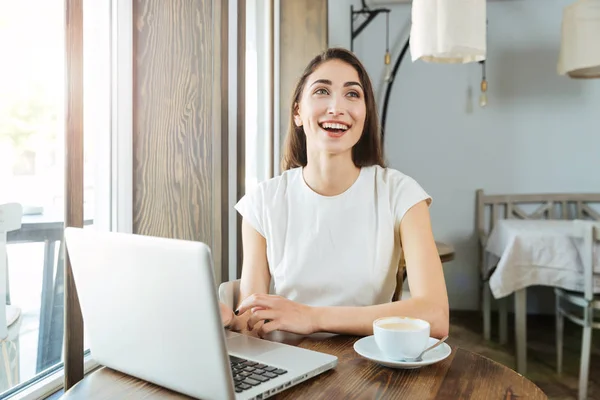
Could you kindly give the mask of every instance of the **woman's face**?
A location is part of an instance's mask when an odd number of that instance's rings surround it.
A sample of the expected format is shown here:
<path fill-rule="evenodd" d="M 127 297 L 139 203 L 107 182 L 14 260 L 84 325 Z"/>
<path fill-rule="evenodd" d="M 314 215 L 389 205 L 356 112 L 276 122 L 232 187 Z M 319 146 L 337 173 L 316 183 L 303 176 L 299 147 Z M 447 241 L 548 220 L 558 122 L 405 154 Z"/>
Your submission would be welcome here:
<path fill-rule="evenodd" d="M 294 115 L 294 121 L 297 126 L 303 126 L 306 137 L 308 149 L 329 154 L 339 154 L 351 151 L 352 147 L 358 142 L 363 132 L 366 115 L 366 107 L 363 89 L 357 72 L 351 65 L 339 60 L 330 60 L 320 65 L 307 79 L 296 111 Z"/>

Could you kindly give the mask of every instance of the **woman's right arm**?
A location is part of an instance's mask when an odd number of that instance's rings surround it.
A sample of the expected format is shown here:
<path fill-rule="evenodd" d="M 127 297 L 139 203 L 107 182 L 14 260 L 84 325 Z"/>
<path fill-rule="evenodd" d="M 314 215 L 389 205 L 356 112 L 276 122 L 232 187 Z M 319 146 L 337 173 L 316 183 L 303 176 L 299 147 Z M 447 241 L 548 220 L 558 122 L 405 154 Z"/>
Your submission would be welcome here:
<path fill-rule="evenodd" d="M 244 219 L 242 222 L 242 237 L 243 259 L 239 298 L 238 297 L 238 304 L 235 305 L 236 309 L 244 299 L 252 294 L 268 294 L 271 276 L 268 268 L 266 239 Z M 250 310 L 242 315 L 236 316 L 229 329 L 239 331 L 243 331 L 247 330 L 247 321 L 249 317 Z"/>

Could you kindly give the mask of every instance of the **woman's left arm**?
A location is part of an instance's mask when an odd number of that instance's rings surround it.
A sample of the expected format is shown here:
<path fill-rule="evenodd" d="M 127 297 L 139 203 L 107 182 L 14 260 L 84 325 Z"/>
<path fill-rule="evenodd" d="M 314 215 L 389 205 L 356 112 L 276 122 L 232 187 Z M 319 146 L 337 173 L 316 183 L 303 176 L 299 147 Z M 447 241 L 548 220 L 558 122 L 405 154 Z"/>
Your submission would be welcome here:
<path fill-rule="evenodd" d="M 431 336 L 441 338 L 449 333 L 449 309 L 447 293 L 441 262 L 434 239 L 432 231 L 429 210 L 426 202 L 422 201 L 409 209 L 405 214 L 399 226 L 411 293 L 410 299 L 377 305 L 360 307 L 312 307 L 290 301 L 279 296 L 265 295 L 253 295 L 244 300 L 240 306 L 241 311 L 258 307 L 248 321 L 249 329 L 259 320 L 267 320 L 259 334 L 263 335 L 273 330 L 281 330 L 304 334 L 319 332 L 359 335 L 369 335 L 373 333 L 372 324 L 375 319 L 390 316 L 407 316 L 427 320 L 431 326 Z"/>

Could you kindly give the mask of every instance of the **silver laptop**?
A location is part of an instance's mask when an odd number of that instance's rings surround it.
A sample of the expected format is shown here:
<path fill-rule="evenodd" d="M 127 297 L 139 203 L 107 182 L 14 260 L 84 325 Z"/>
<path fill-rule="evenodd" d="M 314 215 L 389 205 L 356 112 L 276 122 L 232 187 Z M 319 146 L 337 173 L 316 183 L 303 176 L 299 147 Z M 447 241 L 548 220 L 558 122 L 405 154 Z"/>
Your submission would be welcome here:
<path fill-rule="evenodd" d="M 284 344 L 255 338 L 227 331 L 222 327 L 210 249 L 204 243 L 129 234 L 96 231 L 92 229 L 66 228 L 66 243 L 81 306 L 92 358 L 101 364 L 122 372 L 190 396 L 203 399 L 263 399 L 337 366 L 337 357 Z"/>

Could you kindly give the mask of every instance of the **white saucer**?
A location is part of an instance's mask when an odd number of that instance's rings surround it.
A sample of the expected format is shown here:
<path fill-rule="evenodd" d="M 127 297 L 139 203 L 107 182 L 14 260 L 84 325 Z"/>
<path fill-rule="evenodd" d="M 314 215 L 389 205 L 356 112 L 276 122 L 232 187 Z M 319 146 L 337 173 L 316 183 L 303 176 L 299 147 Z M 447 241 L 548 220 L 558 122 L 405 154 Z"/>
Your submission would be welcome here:
<path fill-rule="evenodd" d="M 419 368 L 428 365 L 441 361 L 448 357 L 452 351 L 449 345 L 443 343 L 437 347 L 425 353 L 422 358 L 422 361 L 417 362 L 392 360 L 387 358 L 382 354 L 375 341 L 374 336 L 371 335 L 360 339 L 354 343 L 354 350 L 360 355 L 370 360 L 390 368 L 409 369 Z M 438 339 L 429 337 L 428 347 L 436 343 Z"/>

